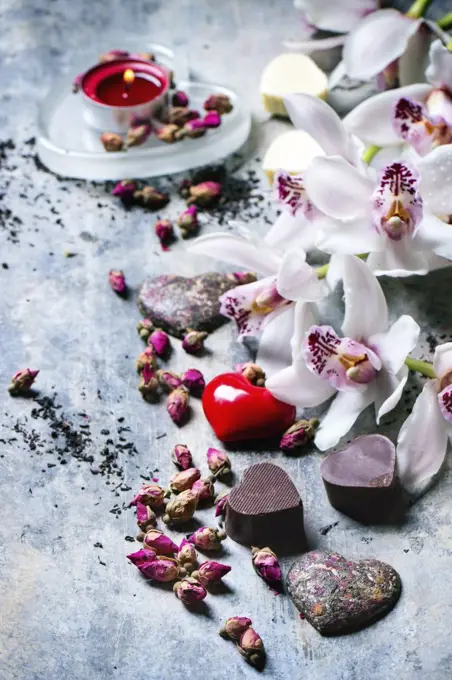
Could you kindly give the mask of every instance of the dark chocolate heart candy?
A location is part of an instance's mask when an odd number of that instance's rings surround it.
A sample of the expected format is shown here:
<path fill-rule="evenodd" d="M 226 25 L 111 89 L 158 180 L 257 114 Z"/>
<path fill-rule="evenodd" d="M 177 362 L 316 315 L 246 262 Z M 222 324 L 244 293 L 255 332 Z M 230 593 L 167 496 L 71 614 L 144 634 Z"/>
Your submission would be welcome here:
<path fill-rule="evenodd" d="M 331 505 L 340 511 L 363 523 L 386 522 L 392 518 L 401 498 L 400 487 L 396 484 L 395 469 L 396 454 L 394 444 L 388 439 L 380 434 L 361 436 L 355 439 L 343 450 L 330 454 L 322 461 L 320 469 L 325 488 Z"/>
<path fill-rule="evenodd" d="M 150 318 L 156 327 L 161 328 L 175 337 L 182 338 L 189 328 L 201 331 L 211 332 L 228 320 L 220 314 L 219 297 L 230 289 L 242 284 L 254 281 L 256 277 L 252 274 L 242 275 L 239 280 L 234 274 L 223 274 L 211 272 L 190 278 L 172 275 L 164 275 L 147 279 L 143 284 L 139 292 L 138 301 L 138 306 L 143 316 Z"/>
<path fill-rule="evenodd" d="M 271 546 L 278 554 L 291 553 L 306 549 L 306 539 L 304 530 L 302 501 L 296 488 L 286 472 L 278 466 L 265 462 L 253 465 L 245 470 L 241 482 L 231 490 L 226 508 L 226 532 L 232 539 L 240 543 L 260 547 Z"/>
<path fill-rule="evenodd" d="M 290 568 L 287 578 L 288 591 L 296 607 L 311 624 L 323 635 L 340 635 L 360 630 L 388 613 L 398 601 L 401 590 L 401 582 L 398 573 L 389 565 L 374 559 L 366 559 L 355 562 L 349 561 L 337 553 L 311 551 L 299 558 Z"/>

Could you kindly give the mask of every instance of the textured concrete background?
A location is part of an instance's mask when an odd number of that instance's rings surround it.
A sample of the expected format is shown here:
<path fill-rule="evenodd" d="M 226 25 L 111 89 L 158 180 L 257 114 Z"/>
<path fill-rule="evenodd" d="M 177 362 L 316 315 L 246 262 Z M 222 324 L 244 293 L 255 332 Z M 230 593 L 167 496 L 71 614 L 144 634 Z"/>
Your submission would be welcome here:
<path fill-rule="evenodd" d="M 131 497 L 126 485 L 136 488 L 154 469 L 164 484 L 173 470 L 168 456 L 173 444 L 183 441 L 192 448 L 196 462 L 203 463 L 206 447 L 215 443 L 196 403 L 193 420 L 180 434 L 170 422 L 163 405 L 149 407 L 137 394 L 133 358 L 141 350 L 134 326 L 139 317 L 132 296 L 128 302 L 117 299 L 107 286 L 107 272 L 112 267 L 122 266 L 135 293 L 146 273 L 195 273 L 208 269 L 208 261 L 184 259 L 184 244 L 180 242 L 166 255 L 158 249 L 152 230 L 153 217 L 140 211 L 125 212 L 109 196 L 103 185 L 59 180 L 36 166 L 32 141 L 37 103 L 57 75 L 70 66 L 75 53 L 118 31 L 139 32 L 147 38 L 187 48 L 191 66 L 213 79 L 233 86 L 248 100 L 261 124 L 254 136 L 260 154 L 284 123 L 268 120 L 260 107 L 256 86 L 263 65 L 281 50 L 282 39 L 296 37 L 297 16 L 288 0 L 231 0 L 221 3 L 196 0 L 101 2 L 58 0 L 2 0 L 0 7 L 0 138 L 14 143 L 1 147 L 0 204 L 1 365 L 0 484 L 2 515 L 0 527 L 0 678 L 7 680 L 119 679 L 252 678 L 256 674 L 216 632 L 225 618 L 238 614 L 251 616 L 269 652 L 264 677 L 342 680 L 451 679 L 450 635 L 452 602 L 450 501 L 452 482 L 448 469 L 434 490 L 413 506 L 403 526 L 366 528 L 338 514 L 327 503 L 318 471 L 321 455 L 313 452 L 294 460 L 277 453 L 236 452 L 231 455 L 237 476 L 248 464 L 266 458 L 285 467 L 303 496 L 310 546 L 338 551 L 351 558 L 374 557 L 388 561 L 400 572 L 403 583 L 402 601 L 386 619 L 358 634 L 338 639 L 322 639 L 297 613 L 286 596 L 275 597 L 252 572 L 249 551 L 227 540 L 223 560 L 233 566 L 225 593 L 208 596 L 205 607 L 191 614 L 165 588 L 147 585 L 124 557 L 134 546 L 123 538 L 135 534 L 132 512 L 110 513 Z M 56 460 L 48 423 L 31 418 L 34 401 L 7 398 L 6 385 L 15 369 L 26 365 L 41 369 L 38 384 L 41 396 L 54 394 L 68 423 L 89 423 L 93 441 L 88 450 L 98 465 L 106 428 L 116 442 L 120 436 L 118 418 L 123 418 L 124 438 L 136 445 L 137 454 L 121 453 L 124 481 L 116 492 L 106 478 L 90 473 L 90 464 L 68 458 L 67 464 L 50 467 Z M 445 271 L 422 278 L 384 284 L 393 316 L 411 311 L 422 326 L 422 343 L 416 354 L 427 359 L 436 341 L 451 339 L 452 317 L 450 304 L 451 272 Z M 175 370 L 198 365 L 208 378 L 230 367 L 238 353 L 233 326 L 226 326 L 209 339 L 210 356 L 194 361 L 177 351 L 171 363 Z M 379 431 L 395 436 L 419 388 L 414 377 L 400 407 L 386 418 Z M 376 431 L 370 417 L 363 416 L 354 433 Z M 331 313 L 340 321 L 340 296 L 331 302 Z M 439 16 L 451 7 L 437 1 L 431 16 Z M 175 217 L 179 205 L 174 201 L 163 214 Z M 198 519 L 213 524 L 212 511 L 204 511 Z M 204 232 L 217 229 L 215 216 L 203 228 Z M 262 217 L 251 225 L 258 231 L 266 227 Z M 259 171 L 266 202 L 270 193 Z M 65 249 L 78 254 L 73 259 L 64 258 Z M 258 161 L 251 159 L 247 166 L 259 169 Z M 34 436 L 44 445 L 33 450 Z M 320 529 L 337 522 L 327 534 Z"/>

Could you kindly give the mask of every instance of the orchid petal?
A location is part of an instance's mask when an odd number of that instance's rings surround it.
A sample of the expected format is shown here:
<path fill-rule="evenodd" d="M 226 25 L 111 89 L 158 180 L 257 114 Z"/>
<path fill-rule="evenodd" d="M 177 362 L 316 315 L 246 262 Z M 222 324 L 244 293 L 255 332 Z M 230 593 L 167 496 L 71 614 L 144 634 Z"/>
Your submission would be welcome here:
<path fill-rule="evenodd" d="M 278 217 L 273 225 L 267 233 L 264 240 L 267 246 L 271 248 L 279 248 L 283 250 L 287 250 L 291 247 L 298 246 L 307 251 L 311 250 L 314 246 L 316 239 L 316 232 L 315 221 L 308 220 L 302 215 L 293 216 L 288 212 L 284 210 Z"/>
<path fill-rule="evenodd" d="M 188 252 L 206 256 L 255 271 L 265 275 L 269 275 L 276 274 L 280 261 L 279 257 L 267 247 L 263 246 L 259 247 L 245 239 L 230 234 L 218 233 L 214 233 L 198 238 L 187 248 Z"/>
<path fill-rule="evenodd" d="M 433 364 L 434 370 L 439 379 L 443 377 L 452 371 L 452 343 L 445 343 L 436 347 L 433 360 Z"/>
<path fill-rule="evenodd" d="M 283 313 L 274 316 L 266 325 L 259 340 L 259 344 L 256 359 L 256 363 L 262 368 L 268 378 L 291 365 L 291 350 L 290 341 L 293 335 L 294 329 L 294 312 L 295 306 L 286 307 Z"/>
<path fill-rule="evenodd" d="M 374 230 L 370 226 L 370 218 L 360 218 L 344 221 L 323 220 L 318 223 L 318 235 L 316 240 L 316 244 L 318 248 L 327 253 L 340 254 L 357 254 L 378 251 L 384 248 L 384 239 Z"/>
<path fill-rule="evenodd" d="M 375 385 L 369 384 L 364 392 L 352 391 L 340 392 L 333 401 L 326 415 L 322 420 L 314 440 L 315 444 L 322 452 L 336 445 L 339 441 L 351 428 L 363 410 L 369 406 L 375 399 Z"/>
<path fill-rule="evenodd" d="M 425 81 L 425 72 L 429 62 L 429 49 L 431 44 L 432 38 L 431 32 L 427 26 L 427 22 L 423 21 L 418 31 L 410 37 L 403 53 L 397 61 L 396 70 L 398 76 L 398 80 L 401 85 L 417 84 Z M 433 21 L 431 25 L 435 25 Z"/>
<path fill-rule="evenodd" d="M 427 80 L 433 85 L 438 88 L 444 88 L 452 91 L 452 53 L 447 46 L 443 45 L 440 40 L 436 40 L 431 45 L 429 54 L 430 64 L 425 73 Z"/>
<path fill-rule="evenodd" d="M 398 435 L 397 454 L 397 467 L 399 479 L 404 487 L 414 487 L 421 482 L 431 477 L 439 471 L 444 460 L 447 448 L 447 430 L 446 423 L 441 414 L 438 404 L 435 382 L 428 380 L 414 405 L 412 412 L 404 423 Z"/>
<path fill-rule="evenodd" d="M 345 34 L 337 36 L 300 41 L 285 41 L 284 44 L 288 49 L 298 50 L 305 54 L 310 54 L 317 51 L 333 49 L 333 48 L 341 46 L 345 43 L 346 38 Z"/>
<path fill-rule="evenodd" d="M 394 241 L 386 238 L 386 247 L 381 252 L 377 252 L 370 253 L 367 259 L 367 264 L 376 276 L 404 277 L 414 275 L 424 275 L 428 273 L 429 269 L 427 261 L 423 253 L 413 249 L 411 239 L 405 237 L 400 241 Z"/>
<path fill-rule="evenodd" d="M 343 278 L 344 282 L 345 312 L 342 328 L 343 334 L 348 337 L 365 340 L 375 334 L 386 331 L 388 324 L 388 312 L 385 297 L 379 283 L 365 262 L 353 256 L 344 256 L 344 271 Z"/>
<path fill-rule="evenodd" d="M 432 250 L 437 254 L 452 260 L 452 232 L 451 225 L 445 222 L 430 213 L 425 214 L 413 241 L 413 247 L 418 249 L 427 251 Z M 433 269 L 429 265 L 429 270 Z"/>
<path fill-rule="evenodd" d="M 316 272 L 305 260 L 306 256 L 303 251 L 291 250 L 284 257 L 279 270 L 277 278 L 277 290 L 282 297 L 289 300 L 319 301 L 325 296 L 325 286 L 323 282 L 319 280 Z"/>
<path fill-rule="evenodd" d="M 328 382 L 313 375 L 301 361 L 272 376 L 266 382 L 266 387 L 274 396 L 282 401 L 296 406 L 300 408 L 311 408 L 319 405 L 331 397 L 335 392 Z"/>
<path fill-rule="evenodd" d="M 343 280 L 344 259 L 342 255 L 337 255 L 335 254 L 331 256 L 328 266 L 326 277 L 326 282 L 329 290 L 332 291 L 335 289 L 339 281 Z"/>
<path fill-rule="evenodd" d="M 313 306 L 309 303 L 297 302 L 295 306 L 294 321 L 294 334 L 291 340 L 292 358 L 292 363 L 303 362 L 302 351 L 302 346 L 307 332 L 311 326 L 315 325 L 316 321 L 313 311 Z"/>
<path fill-rule="evenodd" d="M 388 413 L 396 407 L 400 400 L 408 378 L 408 369 L 404 365 L 396 375 L 386 371 L 382 371 L 378 376 L 376 382 L 376 388 L 377 394 L 375 402 L 376 420 L 378 425 L 382 417 Z"/>
<path fill-rule="evenodd" d="M 431 212 L 442 215 L 448 215 L 452 214 L 452 193 L 450 189 L 452 185 L 452 144 L 443 146 L 439 146 L 426 156 L 420 159 L 418 163 L 418 168 L 420 172 L 420 192 L 426 205 Z"/>
<path fill-rule="evenodd" d="M 420 331 L 420 327 L 410 315 L 403 315 L 391 326 L 387 332 L 376 334 L 368 338 L 369 346 L 373 348 L 381 359 L 385 369 L 391 373 L 397 374 L 403 366 L 406 358 L 416 346 Z"/>
<path fill-rule="evenodd" d="M 448 90 L 437 89 L 433 89 L 428 96 L 426 100 L 426 105 L 429 115 L 441 118 L 450 126 L 452 125 L 452 98 Z"/>
<path fill-rule="evenodd" d="M 303 11 L 308 22 L 320 29 L 341 33 L 350 31 L 351 28 L 359 23 L 363 16 L 377 8 L 378 4 L 376 0 L 335 0 L 333 5 L 330 0 L 295 0 L 295 7 Z"/>

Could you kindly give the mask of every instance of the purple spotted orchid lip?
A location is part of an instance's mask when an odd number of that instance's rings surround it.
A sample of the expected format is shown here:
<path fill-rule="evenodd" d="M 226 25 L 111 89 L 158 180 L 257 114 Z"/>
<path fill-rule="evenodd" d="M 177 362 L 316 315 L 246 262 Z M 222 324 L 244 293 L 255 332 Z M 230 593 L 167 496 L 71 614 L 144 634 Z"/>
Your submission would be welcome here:
<path fill-rule="evenodd" d="M 419 173 L 414 169 L 403 163 L 397 162 L 387 166 L 382 170 L 379 183 L 375 189 L 372 198 L 372 210 L 373 224 L 378 232 L 384 232 L 391 240 L 400 241 L 405 235 L 413 238 L 422 219 L 423 213 L 423 201 L 418 191 Z"/>
<path fill-rule="evenodd" d="M 395 105 L 393 117 L 393 125 L 396 132 L 403 140 L 412 145 L 414 149 L 419 155 L 423 156 L 429 153 L 432 149 L 445 144 L 450 144 L 452 141 L 452 128 L 445 120 L 442 116 L 429 114 L 426 108 L 420 103 L 408 98 L 401 98 Z"/>
<path fill-rule="evenodd" d="M 288 210 L 292 216 L 299 215 L 304 215 L 308 220 L 314 216 L 315 209 L 307 194 L 304 183 L 302 174 L 292 175 L 285 171 L 280 170 L 275 174 L 273 197 L 280 202 L 284 208 Z"/>

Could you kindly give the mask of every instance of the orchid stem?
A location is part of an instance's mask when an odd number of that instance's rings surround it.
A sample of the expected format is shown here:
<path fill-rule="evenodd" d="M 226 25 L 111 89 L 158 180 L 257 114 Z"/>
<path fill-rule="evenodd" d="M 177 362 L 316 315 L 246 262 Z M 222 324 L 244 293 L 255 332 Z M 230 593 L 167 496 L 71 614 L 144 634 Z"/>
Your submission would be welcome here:
<path fill-rule="evenodd" d="M 446 30 L 452 27 L 452 12 L 450 12 L 436 22 L 436 23 L 441 29 Z"/>
<path fill-rule="evenodd" d="M 364 163 L 369 164 L 375 156 L 381 149 L 381 146 L 371 145 L 365 150 L 363 154 L 362 159 Z"/>
<path fill-rule="evenodd" d="M 407 16 L 413 19 L 417 19 L 423 16 L 433 0 L 416 0 L 414 2 L 406 13 L 406 17 Z"/>
<path fill-rule="evenodd" d="M 431 378 L 435 378 L 437 377 L 432 364 L 430 362 L 419 360 L 409 357 L 405 358 L 405 364 L 409 369 L 420 373 L 426 377 Z"/>

